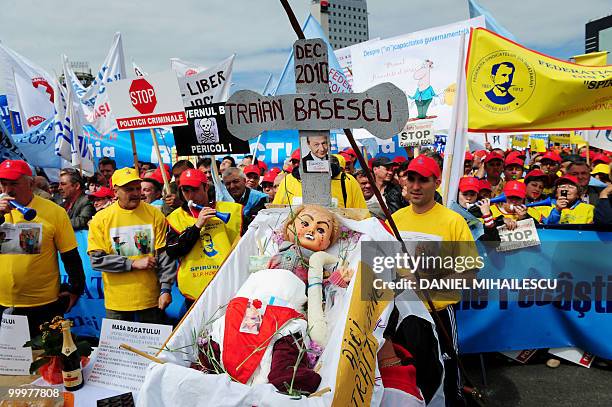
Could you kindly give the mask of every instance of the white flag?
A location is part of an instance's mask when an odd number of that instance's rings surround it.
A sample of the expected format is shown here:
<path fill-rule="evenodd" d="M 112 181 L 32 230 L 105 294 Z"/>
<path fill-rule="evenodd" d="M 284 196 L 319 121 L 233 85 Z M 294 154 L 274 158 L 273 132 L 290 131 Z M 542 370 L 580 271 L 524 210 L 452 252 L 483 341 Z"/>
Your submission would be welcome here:
<path fill-rule="evenodd" d="M 178 78 L 194 75 L 207 69 L 207 68 L 198 64 L 182 60 L 178 58 L 171 58 L 171 69 L 176 73 Z"/>
<path fill-rule="evenodd" d="M 88 123 L 92 125 L 100 134 L 106 134 L 112 131 L 116 126 L 116 122 L 111 110 L 106 89 L 107 83 L 127 78 L 126 77 L 125 65 L 121 34 L 115 33 L 113 43 L 100 69 L 96 75 L 92 84 L 87 88 L 84 87 L 70 67 L 66 67 L 66 84 L 70 83 L 76 94 L 82 103 L 84 112 Z"/>
<path fill-rule="evenodd" d="M 90 146 L 87 142 L 87 131 L 84 127 L 87 123 L 82 103 L 72 86 L 68 86 L 65 88 L 56 81 L 56 87 L 58 96 L 55 105 L 56 112 L 55 121 L 55 153 L 71 163 L 71 167 L 79 168 L 88 173 L 93 173 L 94 169 L 93 158 Z M 68 85 L 68 80 L 70 73 L 70 69 L 67 58 L 64 54 L 62 57 L 64 75 Z"/>
<path fill-rule="evenodd" d="M 28 131 L 46 120 L 53 118 L 54 112 L 54 105 L 50 102 L 48 93 L 42 93 L 33 87 L 30 80 L 15 73 L 15 87 L 18 97 L 18 101 L 19 109 L 24 127 L 24 131 Z"/>
<path fill-rule="evenodd" d="M 232 68 L 235 55 L 232 55 L 215 66 L 196 74 L 178 78 L 180 88 L 183 98 L 183 102 L 186 107 L 193 106 L 207 105 L 227 101 L 231 85 Z"/>
<path fill-rule="evenodd" d="M 582 137 L 589 142 L 590 146 L 602 149 L 608 151 L 612 151 L 612 130 L 589 130 L 583 132 L 584 136 Z"/>
<path fill-rule="evenodd" d="M 53 116 L 54 93 L 53 88 L 53 77 L 41 68 L 14 51 L 0 44 L 0 66 L 9 109 L 20 113 L 23 123 L 30 128 Z M 22 108 L 27 111 L 22 112 Z M 40 118 L 33 117 L 40 116 Z"/>

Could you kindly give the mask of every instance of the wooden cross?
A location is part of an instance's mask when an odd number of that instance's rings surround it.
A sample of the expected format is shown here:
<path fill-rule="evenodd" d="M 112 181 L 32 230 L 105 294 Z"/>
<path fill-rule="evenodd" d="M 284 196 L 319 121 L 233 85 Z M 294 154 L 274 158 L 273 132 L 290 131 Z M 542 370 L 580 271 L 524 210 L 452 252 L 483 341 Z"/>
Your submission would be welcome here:
<path fill-rule="evenodd" d="M 237 92 L 231 96 L 225 105 L 227 126 L 230 133 L 244 141 L 256 137 L 265 130 L 279 130 L 298 129 L 301 147 L 308 145 L 307 140 L 321 140 L 322 147 L 317 148 L 318 157 L 311 149 L 310 163 L 304 148 L 302 148 L 302 159 L 300 163 L 303 203 L 331 206 L 331 169 L 329 163 L 329 129 L 364 128 L 377 137 L 383 139 L 391 138 L 402 130 L 408 119 L 408 104 L 405 94 L 393 84 L 385 83 L 377 85 L 362 93 L 344 93 L 332 94 L 329 90 L 329 76 L 327 46 L 322 39 L 301 39 L 294 42 L 294 52 L 296 87 L 297 94 L 273 96 L 263 96 L 255 92 L 246 90 Z M 326 157 L 320 154 L 327 149 Z"/>

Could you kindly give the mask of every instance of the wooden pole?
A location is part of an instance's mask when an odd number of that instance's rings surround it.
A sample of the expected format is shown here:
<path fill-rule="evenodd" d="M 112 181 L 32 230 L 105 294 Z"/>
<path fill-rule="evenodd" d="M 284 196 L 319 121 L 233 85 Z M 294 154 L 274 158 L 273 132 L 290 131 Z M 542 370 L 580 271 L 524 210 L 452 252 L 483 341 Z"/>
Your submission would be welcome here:
<path fill-rule="evenodd" d="M 137 152 L 135 138 L 134 130 L 130 130 L 130 133 L 132 148 L 133 155 L 134 165 L 135 170 L 139 173 L 139 169 Z"/>
<path fill-rule="evenodd" d="M 588 136 L 587 135 L 586 148 L 587 146 L 586 155 L 586 159 L 587 165 L 591 166 L 590 165 L 590 145 L 588 140 Z"/>
<path fill-rule="evenodd" d="M 131 346 L 126 344 L 121 344 L 119 347 L 139 355 L 153 362 L 161 364 L 165 364 L 165 361 L 162 360 L 156 357 L 150 355 Z"/>
<path fill-rule="evenodd" d="M 15 134 L 16 132 L 16 130 L 13 115 L 11 110 L 8 110 L 12 134 Z"/>
<path fill-rule="evenodd" d="M 164 183 L 164 191 L 165 195 L 170 195 L 170 190 L 168 176 L 165 170 L 164 163 L 163 163 L 159 146 L 155 132 L 153 128 L 150 128 L 150 132 L 152 137 L 153 142 L 155 151 L 157 156 L 160 168 Z"/>

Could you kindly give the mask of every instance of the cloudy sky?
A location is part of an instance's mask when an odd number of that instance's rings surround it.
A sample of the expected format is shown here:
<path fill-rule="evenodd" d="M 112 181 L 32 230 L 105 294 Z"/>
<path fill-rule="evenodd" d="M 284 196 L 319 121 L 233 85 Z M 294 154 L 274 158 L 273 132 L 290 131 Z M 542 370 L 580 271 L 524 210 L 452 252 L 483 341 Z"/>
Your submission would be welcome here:
<path fill-rule="evenodd" d="M 169 69 L 169 58 L 175 57 L 209 66 L 236 52 L 234 79 L 237 88 L 261 89 L 271 73 L 278 76 L 284 65 L 295 36 L 278 0 L 113 0 L 99 1 L 65 0 L 3 0 L 0 6 L 0 42 L 32 60 L 50 72 L 60 72 L 60 53 L 66 53 L 71 60 L 88 62 L 95 72 L 106 55 L 115 31 L 122 32 L 127 66 L 133 61 L 150 73 Z M 563 59 L 584 52 L 584 26 L 588 21 L 612 13 L 611 0 L 513 0 L 480 0 L 480 4 L 485 7 L 526 46 Z M 368 4 L 370 37 L 389 37 L 468 19 L 467 0 L 370 0 Z M 298 19 L 304 21 L 310 9 L 311 0 L 289 0 Z"/>

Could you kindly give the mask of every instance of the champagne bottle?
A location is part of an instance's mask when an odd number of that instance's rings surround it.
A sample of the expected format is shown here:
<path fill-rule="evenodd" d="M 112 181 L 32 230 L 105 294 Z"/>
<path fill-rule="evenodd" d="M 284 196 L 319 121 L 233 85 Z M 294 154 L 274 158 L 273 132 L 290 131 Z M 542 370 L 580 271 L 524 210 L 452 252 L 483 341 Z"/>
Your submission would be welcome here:
<path fill-rule="evenodd" d="M 71 321 L 66 320 L 62 322 L 63 341 L 61 358 L 62 364 L 62 372 L 64 385 L 67 391 L 76 391 L 83 387 L 84 383 L 80 363 L 80 356 L 74 342 L 70 331 Z"/>

